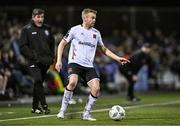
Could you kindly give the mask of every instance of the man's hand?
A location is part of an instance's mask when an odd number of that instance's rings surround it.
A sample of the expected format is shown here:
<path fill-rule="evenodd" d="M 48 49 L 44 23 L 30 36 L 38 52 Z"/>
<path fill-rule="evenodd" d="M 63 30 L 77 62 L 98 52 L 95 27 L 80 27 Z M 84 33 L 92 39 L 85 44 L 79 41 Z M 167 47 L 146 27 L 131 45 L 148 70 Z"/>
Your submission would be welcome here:
<path fill-rule="evenodd" d="M 57 62 L 55 65 L 55 68 L 59 73 L 62 68 L 62 63 L 61 62 Z"/>
<path fill-rule="evenodd" d="M 118 58 L 120 59 L 116 60 L 121 63 L 123 65 L 127 63 L 131 63 L 130 62 L 128 59 L 121 57 Z"/>

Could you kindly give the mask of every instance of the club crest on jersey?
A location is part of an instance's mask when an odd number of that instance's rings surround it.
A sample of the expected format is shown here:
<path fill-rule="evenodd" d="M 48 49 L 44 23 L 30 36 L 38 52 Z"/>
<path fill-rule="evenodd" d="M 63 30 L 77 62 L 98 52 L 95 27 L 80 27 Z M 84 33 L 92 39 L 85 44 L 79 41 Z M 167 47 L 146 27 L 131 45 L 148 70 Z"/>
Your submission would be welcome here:
<path fill-rule="evenodd" d="M 96 34 L 93 34 L 93 38 L 96 39 Z"/>
<path fill-rule="evenodd" d="M 47 36 L 49 35 L 49 31 L 47 30 L 44 31 Z"/>

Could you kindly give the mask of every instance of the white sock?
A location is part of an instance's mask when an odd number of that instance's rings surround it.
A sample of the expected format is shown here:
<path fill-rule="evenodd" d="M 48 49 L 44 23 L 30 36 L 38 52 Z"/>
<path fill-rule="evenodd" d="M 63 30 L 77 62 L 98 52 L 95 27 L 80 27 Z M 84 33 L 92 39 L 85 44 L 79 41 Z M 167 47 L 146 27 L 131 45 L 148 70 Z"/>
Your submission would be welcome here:
<path fill-rule="evenodd" d="M 62 101 L 61 106 L 61 107 L 60 111 L 65 112 L 67 110 L 68 104 L 73 95 L 73 91 L 68 91 L 70 90 L 65 89 Z"/>
<path fill-rule="evenodd" d="M 93 106 L 95 103 L 97 99 L 97 98 L 94 97 L 90 94 L 87 102 L 85 108 L 84 115 L 89 114 L 90 114 L 91 109 L 92 111 Z"/>

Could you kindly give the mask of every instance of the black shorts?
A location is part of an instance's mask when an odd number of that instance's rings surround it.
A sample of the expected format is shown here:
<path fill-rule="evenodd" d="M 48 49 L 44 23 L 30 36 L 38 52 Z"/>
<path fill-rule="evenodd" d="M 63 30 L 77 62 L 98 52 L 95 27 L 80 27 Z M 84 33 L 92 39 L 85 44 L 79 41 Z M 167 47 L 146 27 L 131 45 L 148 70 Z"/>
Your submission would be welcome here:
<path fill-rule="evenodd" d="M 75 63 L 71 63 L 69 64 L 68 65 L 68 72 L 69 76 L 73 74 L 75 74 L 81 77 L 83 78 L 81 79 L 84 79 L 87 83 L 93 79 L 97 79 L 95 78 L 99 79 L 99 77 L 96 72 L 95 68 L 91 68 L 85 67 Z"/>

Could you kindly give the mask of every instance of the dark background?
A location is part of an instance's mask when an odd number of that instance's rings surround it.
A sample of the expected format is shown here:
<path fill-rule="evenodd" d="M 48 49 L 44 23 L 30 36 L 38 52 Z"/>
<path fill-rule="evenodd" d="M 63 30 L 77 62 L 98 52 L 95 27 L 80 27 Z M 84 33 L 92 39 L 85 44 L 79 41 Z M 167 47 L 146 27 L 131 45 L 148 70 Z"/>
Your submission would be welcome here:
<path fill-rule="evenodd" d="M 1 0 L 1 5 L 6 5 L 10 6 L 15 5 L 25 5 L 29 6 L 44 5 L 49 5 L 47 6 L 55 5 L 59 4 L 60 6 L 63 5 L 73 5 L 80 6 L 84 5 L 101 6 L 178 6 L 180 5 L 180 1 L 176 0 Z"/>
<path fill-rule="evenodd" d="M 153 85 L 159 85 L 155 82 L 162 83 L 166 83 L 163 80 L 164 74 L 172 70 L 175 74 L 171 76 L 180 75 L 180 62 L 180 45 L 180 1 L 174 0 L 26 0 L 22 1 L 12 0 L 0 0 L 0 30 L 1 32 L 0 37 L 2 45 L 6 45 L 10 42 L 12 35 L 10 35 L 10 30 L 15 29 L 16 31 L 20 31 L 24 25 L 28 23 L 31 18 L 32 10 L 35 8 L 41 8 L 45 10 L 45 21 L 52 26 L 52 31 L 56 38 L 56 42 L 58 43 L 60 38 L 67 33 L 67 32 L 72 26 L 82 24 L 81 13 L 84 8 L 91 8 L 97 10 L 97 16 L 95 28 L 96 28 L 100 31 L 104 41 L 107 44 L 112 43 L 116 46 L 109 47 L 114 51 L 116 51 L 121 54 L 118 50 L 122 50 L 126 53 L 130 53 L 134 51 L 139 47 L 142 43 L 147 41 L 155 45 L 154 47 L 155 53 L 154 59 L 157 63 L 157 67 L 154 71 L 155 75 Z M 149 38 L 148 33 L 152 34 Z M 162 85 L 163 88 L 167 86 Z M 158 74 L 155 72 L 159 72 Z M 170 79 L 172 78 L 170 75 Z"/>

